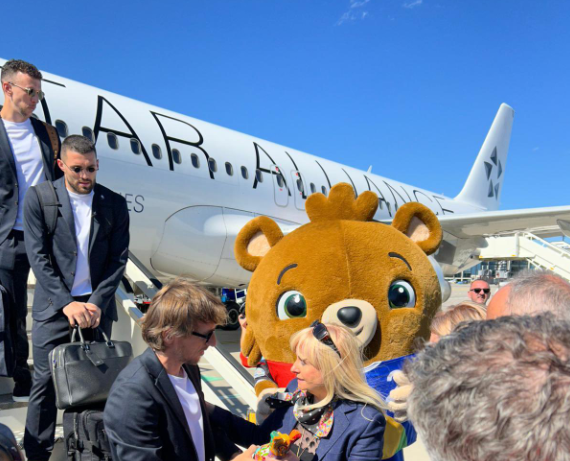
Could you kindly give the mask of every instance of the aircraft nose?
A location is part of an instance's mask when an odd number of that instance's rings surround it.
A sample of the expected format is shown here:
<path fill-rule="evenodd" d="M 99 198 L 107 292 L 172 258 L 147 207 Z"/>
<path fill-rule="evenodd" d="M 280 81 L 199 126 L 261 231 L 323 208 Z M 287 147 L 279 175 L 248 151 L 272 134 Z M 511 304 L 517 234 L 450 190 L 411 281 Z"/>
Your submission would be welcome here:
<path fill-rule="evenodd" d="M 359 323 L 362 317 L 362 311 L 358 307 L 354 306 L 349 306 L 341 308 L 337 313 L 337 318 L 345 325 L 350 328 L 356 327 Z"/>

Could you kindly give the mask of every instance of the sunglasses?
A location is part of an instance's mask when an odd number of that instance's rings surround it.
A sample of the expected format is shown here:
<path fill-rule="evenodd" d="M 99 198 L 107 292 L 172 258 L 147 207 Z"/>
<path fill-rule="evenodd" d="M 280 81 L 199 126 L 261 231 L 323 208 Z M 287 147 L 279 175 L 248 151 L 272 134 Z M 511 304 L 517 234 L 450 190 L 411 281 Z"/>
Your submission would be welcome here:
<path fill-rule="evenodd" d="M 215 330 L 213 330 L 206 334 L 202 334 L 197 332 L 192 332 L 191 334 L 195 336 L 199 337 L 205 340 L 205 343 L 208 343 L 214 334 L 215 332 Z"/>
<path fill-rule="evenodd" d="M 342 358 L 341 354 L 334 343 L 326 326 L 322 323 L 317 320 L 315 320 L 310 326 L 312 329 L 313 336 L 319 341 L 333 349 L 339 356 L 341 358 Z"/>
<path fill-rule="evenodd" d="M 41 90 L 36 90 L 32 88 L 25 88 L 11 82 L 7 82 L 11 85 L 21 89 L 22 90 L 28 94 L 28 96 L 32 97 L 37 96 L 39 101 L 43 100 L 44 96 L 45 98 L 45 93 Z"/>
<path fill-rule="evenodd" d="M 60 159 L 65 166 L 74 173 L 74 174 L 79 175 L 84 171 L 85 171 L 90 174 L 92 174 L 98 171 L 98 167 L 93 167 L 93 166 L 85 168 L 77 166 L 69 167 L 64 161 Z"/>
<path fill-rule="evenodd" d="M 482 290 L 485 294 L 489 294 L 490 293 L 490 289 L 488 288 L 483 289 L 481 288 L 475 288 L 470 291 L 476 292 L 474 293 L 479 294 Z"/>

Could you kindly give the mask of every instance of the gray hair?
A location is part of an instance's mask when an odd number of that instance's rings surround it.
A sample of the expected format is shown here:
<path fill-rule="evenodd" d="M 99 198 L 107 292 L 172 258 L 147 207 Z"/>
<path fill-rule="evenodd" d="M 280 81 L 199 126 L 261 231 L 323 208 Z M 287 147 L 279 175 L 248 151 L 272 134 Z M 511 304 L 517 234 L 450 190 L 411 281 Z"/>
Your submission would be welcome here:
<path fill-rule="evenodd" d="M 95 145 L 91 140 L 84 136 L 80 135 L 71 135 L 66 137 L 62 144 L 61 149 L 61 157 L 65 157 L 68 150 L 82 154 L 89 154 L 93 152 L 97 156 Z"/>
<path fill-rule="evenodd" d="M 514 315 L 531 315 L 543 312 L 552 312 L 556 315 L 570 322 L 570 283 L 561 277 L 547 270 L 538 269 L 536 270 L 527 270 L 523 271 L 513 278 L 510 284 L 510 289 L 507 300 L 507 306 L 509 314 Z"/>
<path fill-rule="evenodd" d="M 462 324 L 452 333 L 419 353 L 414 361 L 407 364 L 406 369 L 413 387 L 408 403 L 408 414 L 425 444 L 432 459 L 440 461 L 560 461 L 569 459 L 570 447 L 570 432 L 567 427 L 570 409 L 570 323 L 562 321 L 549 312 L 538 316 L 507 316 L 492 320 Z"/>

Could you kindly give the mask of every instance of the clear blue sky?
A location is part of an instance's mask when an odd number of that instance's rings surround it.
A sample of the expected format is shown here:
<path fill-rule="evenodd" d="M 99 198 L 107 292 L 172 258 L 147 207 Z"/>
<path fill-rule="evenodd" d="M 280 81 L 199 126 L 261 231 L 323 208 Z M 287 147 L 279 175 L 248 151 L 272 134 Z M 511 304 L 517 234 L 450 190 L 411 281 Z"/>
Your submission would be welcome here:
<path fill-rule="evenodd" d="M 460 191 L 500 103 L 508 103 L 516 110 L 501 209 L 569 205 L 568 180 L 570 172 L 570 0 L 300 0 L 58 1 L 34 1 L 3 4 L 0 56 L 6 59 L 19 58 L 34 62 L 40 69 L 362 169 L 373 165 L 373 172 L 453 197 Z"/>

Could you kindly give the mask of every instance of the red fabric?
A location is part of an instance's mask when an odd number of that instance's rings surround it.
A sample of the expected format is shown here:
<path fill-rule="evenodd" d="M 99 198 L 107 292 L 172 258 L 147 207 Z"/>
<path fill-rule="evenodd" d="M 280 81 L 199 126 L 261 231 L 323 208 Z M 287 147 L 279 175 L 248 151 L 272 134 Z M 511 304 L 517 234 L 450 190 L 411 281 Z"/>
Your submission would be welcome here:
<path fill-rule="evenodd" d="M 276 383 L 278 387 L 286 387 L 287 385 L 295 376 L 291 371 L 291 364 L 287 363 L 273 361 L 267 360 L 266 362 L 268 366 L 271 376 Z M 248 359 L 240 351 L 240 358 L 241 362 L 244 367 L 249 368 L 248 363 Z"/>
<path fill-rule="evenodd" d="M 295 375 L 291 371 L 292 364 L 288 363 L 278 362 L 267 360 L 267 362 L 271 375 L 276 383 L 278 387 L 286 387 L 291 380 L 295 378 Z"/>

